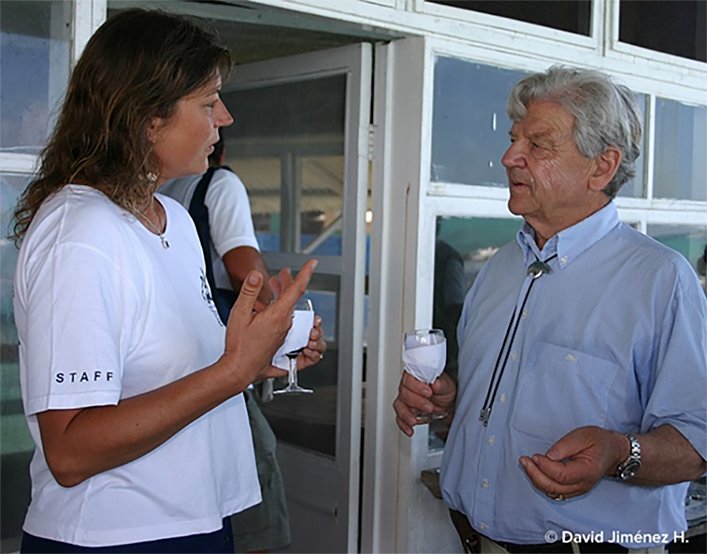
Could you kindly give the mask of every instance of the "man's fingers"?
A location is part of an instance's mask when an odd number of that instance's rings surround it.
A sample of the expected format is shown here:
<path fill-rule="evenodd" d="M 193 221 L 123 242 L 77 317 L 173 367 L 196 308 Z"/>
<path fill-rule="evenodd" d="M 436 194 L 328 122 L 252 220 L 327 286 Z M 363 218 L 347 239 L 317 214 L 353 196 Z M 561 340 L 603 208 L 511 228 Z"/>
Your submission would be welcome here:
<path fill-rule="evenodd" d="M 399 428 L 406 436 L 411 437 L 413 436 L 414 432 L 414 431 L 413 427 L 399 417 L 396 417 L 396 422 Z"/>
<path fill-rule="evenodd" d="M 554 500 L 559 495 L 566 499 L 586 494 L 592 488 L 593 484 L 580 479 L 579 480 L 569 479 L 567 475 L 562 474 L 563 469 L 558 466 L 565 465 L 560 462 L 555 462 L 544 456 L 537 454 L 531 457 L 521 456 L 520 462 L 535 487 L 541 492 Z"/>
<path fill-rule="evenodd" d="M 560 484 L 555 482 L 546 475 L 539 467 L 534 460 L 535 459 L 526 456 L 522 456 L 519 461 L 536 488 L 546 494 L 560 494 L 558 490 L 561 486 Z"/>
<path fill-rule="evenodd" d="M 396 401 L 401 403 L 409 410 L 414 409 L 429 413 L 433 412 L 435 408 L 434 404 L 430 401 L 431 393 L 429 386 L 423 383 L 406 373 L 401 382 L 399 388 L 399 393 Z"/>
<path fill-rule="evenodd" d="M 405 370 L 401 381 L 401 386 L 411 391 L 417 395 L 427 398 L 431 397 L 433 395 L 433 391 L 431 387 L 425 383 L 417 379 Z"/>
<path fill-rule="evenodd" d="M 396 414 L 396 419 L 399 427 L 407 436 L 412 436 L 413 432 L 413 428 L 417 423 L 416 417 L 405 402 L 398 397 L 393 403 L 393 407 Z"/>

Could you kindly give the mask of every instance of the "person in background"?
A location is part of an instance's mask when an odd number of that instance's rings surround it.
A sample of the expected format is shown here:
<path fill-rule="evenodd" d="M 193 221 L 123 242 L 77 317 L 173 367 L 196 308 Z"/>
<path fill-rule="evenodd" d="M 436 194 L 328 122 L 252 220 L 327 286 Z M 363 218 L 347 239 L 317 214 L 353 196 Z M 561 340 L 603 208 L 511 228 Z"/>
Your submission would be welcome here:
<path fill-rule="evenodd" d="M 458 347 L 456 333 L 456 329 L 463 305 L 466 292 L 464 282 L 464 262 L 462 257 L 453 246 L 439 237 L 439 230 L 440 224 L 438 220 L 435 250 L 433 305 L 433 327 L 443 330 L 446 338 L 447 351 L 446 356 L 445 372 L 456 380 L 458 364 Z"/>
<path fill-rule="evenodd" d="M 511 144 L 502 159 L 509 178 L 509 211 L 526 219 L 515 241 L 503 247 L 486 263 L 467 296 L 458 328 L 459 368 L 458 383 L 444 374 L 429 387 L 404 372 L 394 405 L 400 430 L 411 436 L 416 420 L 412 411 L 455 410 L 442 461 L 441 487 L 460 537 L 469 551 L 496 552 L 664 552 L 665 544 L 680 539 L 686 527 L 684 501 L 688 482 L 705 474 L 707 453 L 707 302 L 694 272 L 683 256 L 620 222 L 613 199 L 621 186 L 633 176 L 641 137 L 640 113 L 630 91 L 601 72 L 557 66 L 522 79 L 511 92 L 507 110 L 512 121 Z"/>
<path fill-rule="evenodd" d="M 36 450 L 31 465 L 32 497 L 23 528 L 21 552 L 234 552 L 230 516 L 262 501 L 243 392 L 253 382 L 285 373 L 269 364 L 289 330 L 294 304 L 305 291 L 317 260 L 306 262 L 294 281 L 286 270 L 269 283 L 278 299 L 260 312 L 253 312 L 265 278 L 256 270 L 247 275 L 226 327 L 216 311 L 205 276 L 204 258 L 190 217 L 178 203 L 155 192 L 168 179 L 204 172 L 220 127 L 233 122 L 218 93 L 233 64 L 230 54 L 203 21 L 156 11 L 129 9 L 112 16 L 92 36 L 74 69 L 56 127 L 42 157 L 38 174 L 21 196 L 15 212 L 14 239 L 21 244 L 14 284 L 14 308 L 19 340 L 20 377 L 24 409 Z M 299 369 L 317 363 L 326 347 L 317 328 L 298 362 Z"/>
<path fill-rule="evenodd" d="M 222 166 L 225 149 L 222 135 L 209 158 L 210 169 L 205 174 L 183 177 L 169 181 L 159 191 L 175 199 L 188 209 L 195 200 L 195 191 L 201 193 L 208 216 L 208 245 L 213 271 L 214 287 L 239 291 L 244 279 L 251 270 L 257 270 L 267 276 L 267 267 L 260 253 L 254 231 L 246 189 L 237 175 L 228 168 Z M 277 439 L 259 407 L 256 390 L 248 390 L 244 392 L 253 439 L 259 479 L 263 501 L 232 517 L 236 552 L 263 552 L 284 547 L 290 543 L 289 521 L 283 482 L 276 456 Z M 272 301 L 272 292 L 266 284 L 261 290 L 257 309 L 262 309 Z M 193 217 L 198 217 L 199 212 L 190 211 Z M 316 315 L 318 328 L 322 319 Z M 207 187 L 205 193 L 198 187 Z"/>
<path fill-rule="evenodd" d="M 707 245 L 705 245 L 702 255 L 698 259 L 696 265 L 696 270 L 699 276 L 702 283 L 703 289 L 707 295 Z"/>

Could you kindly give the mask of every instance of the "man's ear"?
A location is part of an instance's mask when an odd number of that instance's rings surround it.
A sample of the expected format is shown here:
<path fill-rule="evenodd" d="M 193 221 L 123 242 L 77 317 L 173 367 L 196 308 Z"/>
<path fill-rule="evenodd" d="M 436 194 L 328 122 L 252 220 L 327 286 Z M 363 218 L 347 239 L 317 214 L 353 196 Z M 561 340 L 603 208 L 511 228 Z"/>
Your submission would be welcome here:
<path fill-rule="evenodd" d="M 601 191 L 609 184 L 614 177 L 622 160 L 622 154 L 620 150 L 613 146 L 609 146 L 607 149 L 595 158 L 595 168 L 590 180 L 590 188 L 595 191 Z"/>

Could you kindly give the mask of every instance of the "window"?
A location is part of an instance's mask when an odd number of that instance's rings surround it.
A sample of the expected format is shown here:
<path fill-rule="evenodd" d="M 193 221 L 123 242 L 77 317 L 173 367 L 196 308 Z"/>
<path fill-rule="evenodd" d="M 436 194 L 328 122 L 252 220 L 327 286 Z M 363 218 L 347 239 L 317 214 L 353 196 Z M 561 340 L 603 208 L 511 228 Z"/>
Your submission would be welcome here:
<path fill-rule="evenodd" d="M 656 101 L 655 136 L 654 197 L 686 200 L 707 201 L 707 186 L 705 182 L 707 171 L 707 107 L 703 106 L 693 106 L 657 97 Z"/>
<path fill-rule="evenodd" d="M 707 61 L 706 25 L 707 21 L 707 3 L 703 0 L 653 0 L 649 2 L 633 0 L 620 0 L 619 39 L 623 42 L 661 52 L 703 62 Z"/>
<path fill-rule="evenodd" d="M 11 552 L 18 549 L 25 509 L 30 499 L 29 462 L 35 447 L 26 424 L 20 392 L 17 338 L 12 301 L 13 279 L 18 250 L 6 237 L 10 229 L 13 210 L 18 197 L 27 184 L 28 176 L 1 174 L 0 179 L 0 205 L 2 209 L 0 220 L 2 231 L 0 238 L 0 283 L 0 409 L 1 416 L 0 433 L 0 511 L 2 518 L 0 541 L 0 552 Z"/>
<path fill-rule="evenodd" d="M 505 169 L 501 164 L 501 158 L 509 145 L 509 132 L 511 123 L 506 114 L 506 102 L 512 86 L 526 74 L 519 71 L 507 70 L 448 57 L 438 57 L 435 63 L 432 135 L 432 152 L 431 181 L 438 182 L 477 185 L 506 188 L 507 184 Z"/>
<path fill-rule="evenodd" d="M 591 0 L 582 0 L 534 2 L 511 0 L 500 1 L 496 0 L 428 0 L 429 2 L 490 14 L 570 32 L 582 35 L 589 36 L 591 16 Z"/>
<path fill-rule="evenodd" d="M 250 88 L 235 88 L 227 83 L 221 97 L 238 124 L 223 128 L 226 161 L 247 187 L 257 241 L 269 265 L 280 258 L 274 254 L 310 254 L 319 258 L 340 258 L 343 254 L 344 237 L 343 226 L 347 76 L 343 73 L 313 78 L 276 82 Z M 339 324 L 342 299 L 342 276 L 318 272 L 310 282 L 307 294 L 313 303 L 315 312 L 322 316 L 328 351 L 324 361 L 299 376 L 300 385 L 316 390 L 317 401 L 313 404 L 310 397 L 280 396 L 277 401 L 263 404 L 262 410 L 280 441 L 332 457 L 336 456 L 337 431 L 339 338 L 343 330 Z"/>
<path fill-rule="evenodd" d="M 344 160 L 343 152 L 345 76 L 337 76 L 273 85 L 266 87 L 225 92 L 223 97 L 237 124 L 223 129 L 226 145 L 226 158 L 248 189 L 255 229 L 261 250 L 268 252 L 308 252 L 320 255 L 341 255 L 341 234 L 340 229 L 343 200 Z M 326 227 L 329 231 L 321 242 L 312 243 Z"/>
<path fill-rule="evenodd" d="M 618 192 L 618 197 L 642 198 L 646 196 L 645 177 L 645 172 L 644 170 L 646 158 L 646 108 L 648 100 L 648 96 L 641 94 L 636 94 L 636 99 L 641 112 L 641 118 L 643 130 L 640 147 L 641 153 L 635 164 L 636 173 L 633 179 L 624 184 Z"/>
<path fill-rule="evenodd" d="M 681 253 L 688 261 L 698 274 L 704 287 L 705 283 L 705 254 L 707 254 L 707 227 L 694 226 L 674 224 L 675 225 L 661 224 L 649 224 L 647 227 L 647 234 L 667 246 Z"/>
<path fill-rule="evenodd" d="M 0 4 L 0 56 L 0 111 L 2 118 L 0 129 L 0 149 L 7 152 L 35 154 L 43 147 L 53 124 L 54 108 L 64 93 L 68 81 L 70 54 L 70 29 L 71 1 L 23 1 L 3 0 Z"/>

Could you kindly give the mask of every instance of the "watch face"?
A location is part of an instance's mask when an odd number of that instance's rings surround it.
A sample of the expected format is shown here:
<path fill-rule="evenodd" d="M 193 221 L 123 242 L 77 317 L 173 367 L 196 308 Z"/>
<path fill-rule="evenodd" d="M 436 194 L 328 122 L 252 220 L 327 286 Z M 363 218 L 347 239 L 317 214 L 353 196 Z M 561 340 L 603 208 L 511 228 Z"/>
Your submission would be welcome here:
<path fill-rule="evenodd" d="M 621 472 L 620 477 L 623 480 L 627 480 L 631 478 L 635 475 L 638 470 L 640 466 L 640 461 L 631 461 L 625 466 Z"/>

